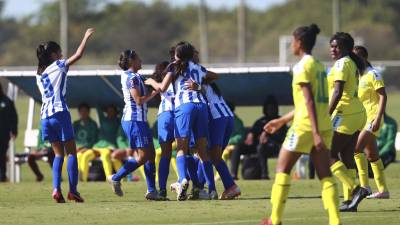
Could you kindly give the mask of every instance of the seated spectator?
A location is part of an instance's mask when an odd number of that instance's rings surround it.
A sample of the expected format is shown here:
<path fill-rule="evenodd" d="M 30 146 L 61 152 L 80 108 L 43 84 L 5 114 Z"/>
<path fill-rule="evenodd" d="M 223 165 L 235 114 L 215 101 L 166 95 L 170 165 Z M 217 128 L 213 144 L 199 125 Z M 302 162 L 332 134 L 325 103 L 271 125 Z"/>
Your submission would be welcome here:
<path fill-rule="evenodd" d="M 263 131 L 263 128 L 266 123 L 273 119 L 279 118 L 279 106 L 277 101 L 274 96 L 268 96 L 265 101 L 263 107 L 263 112 L 264 116 L 257 120 L 252 127 L 246 137 L 243 143 L 236 147 L 232 153 L 231 160 L 231 172 L 233 177 L 237 179 L 238 168 L 240 160 L 240 156 L 244 154 L 246 155 L 251 154 L 257 154 L 261 171 L 261 179 L 269 179 L 269 176 L 267 160 L 268 158 L 277 156 L 279 152 L 281 145 L 284 141 L 287 129 L 287 126 L 283 126 L 279 131 L 272 135 L 270 135 Z"/>
<path fill-rule="evenodd" d="M 52 169 L 53 161 L 55 156 L 50 143 L 47 141 L 43 141 L 41 131 L 42 133 L 41 125 L 39 128 L 38 143 L 37 148 L 32 150 L 28 155 L 28 164 L 31 169 L 32 170 L 36 177 L 36 181 L 39 182 L 43 181 L 44 177 L 40 170 L 36 161 L 40 159 L 43 159 L 43 157 L 47 157 L 47 161 Z"/>
<path fill-rule="evenodd" d="M 81 175 L 86 172 L 82 169 L 86 169 L 83 164 L 82 166 L 84 153 L 92 148 L 97 141 L 98 137 L 98 127 L 96 123 L 90 116 L 90 107 L 87 103 L 83 103 L 78 106 L 79 119 L 73 123 L 73 127 L 75 136 L 75 140 L 77 149 L 77 154 L 79 171 Z"/>
<path fill-rule="evenodd" d="M 101 159 L 104 171 L 106 177 L 112 175 L 113 167 L 111 157 L 112 150 L 116 148 L 116 139 L 118 131 L 120 128 L 120 120 L 118 116 L 118 112 L 116 107 L 112 105 L 108 105 L 105 112 L 97 108 L 100 124 L 98 139 L 97 143 L 94 144 L 93 149 L 88 150 L 83 153 L 81 163 L 80 162 L 81 167 L 82 175 L 81 177 L 83 181 L 87 181 L 88 177 L 89 166 L 89 162 L 93 160 L 98 157 Z"/>
<path fill-rule="evenodd" d="M 385 168 L 391 163 L 395 161 L 396 159 L 396 155 L 395 142 L 397 131 L 397 125 L 396 121 L 385 113 L 384 116 L 384 123 L 380 131 L 379 136 L 377 140 L 377 143 L 379 151 L 379 156 L 381 159 L 383 163 Z"/>

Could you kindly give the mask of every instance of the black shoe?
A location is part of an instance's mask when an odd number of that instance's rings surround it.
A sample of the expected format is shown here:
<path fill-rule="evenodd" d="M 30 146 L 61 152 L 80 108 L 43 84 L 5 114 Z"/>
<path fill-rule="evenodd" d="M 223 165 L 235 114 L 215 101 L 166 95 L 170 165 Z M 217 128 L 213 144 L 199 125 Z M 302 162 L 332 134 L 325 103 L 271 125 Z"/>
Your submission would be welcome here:
<path fill-rule="evenodd" d="M 198 200 L 199 198 L 200 189 L 196 187 L 195 187 L 193 188 L 192 188 L 191 192 L 188 196 L 188 200 Z"/>
<path fill-rule="evenodd" d="M 349 206 L 351 204 L 351 200 L 346 200 L 348 201 L 344 201 L 342 204 L 341 206 L 340 204 L 339 211 L 342 212 L 355 212 L 357 211 L 357 207 L 355 210 L 356 211 L 350 211 Z M 352 210 L 354 210 L 353 208 Z"/>
<path fill-rule="evenodd" d="M 358 186 L 352 191 L 353 198 L 350 204 L 349 205 L 349 209 L 355 209 L 357 211 L 358 204 L 365 198 L 368 196 L 368 190 L 365 188 Z"/>
<path fill-rule="evenodd" d="M 164 189 L 160 189 L 159 194 L 159 196 L 166 198 L 167 196 L 167 191 Z"/>

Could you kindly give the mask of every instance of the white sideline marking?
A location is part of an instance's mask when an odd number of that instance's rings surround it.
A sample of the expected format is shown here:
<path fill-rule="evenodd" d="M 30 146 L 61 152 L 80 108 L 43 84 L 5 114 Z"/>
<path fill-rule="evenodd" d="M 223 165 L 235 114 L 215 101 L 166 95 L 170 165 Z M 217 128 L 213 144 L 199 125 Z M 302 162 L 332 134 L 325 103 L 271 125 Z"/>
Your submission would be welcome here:
<path fill-rule="evenodd" d="M 250 223 L 259 223 L 263 220 L 261 219 L 257 219 L 259 220 L 239 220 L 227 221 L 207 222 L 184 223 L 170 224 L 161 224 L 164 225 L 210 225 L 227 224 L 231 224 Z M 387 214 L 386 216 L 366 215 L 356 215 L 354 216 L 341 216 L 341 219 L 364 218 L 387 218 Z M 316 220 L 320 220 L 324 219 L 328 220 L 328 216 L 326 214 L 326 216 L 303 218 L 305 217 L 293 218 L 285 218 L 284 221 L 292 221 L 309 219 Z"/>

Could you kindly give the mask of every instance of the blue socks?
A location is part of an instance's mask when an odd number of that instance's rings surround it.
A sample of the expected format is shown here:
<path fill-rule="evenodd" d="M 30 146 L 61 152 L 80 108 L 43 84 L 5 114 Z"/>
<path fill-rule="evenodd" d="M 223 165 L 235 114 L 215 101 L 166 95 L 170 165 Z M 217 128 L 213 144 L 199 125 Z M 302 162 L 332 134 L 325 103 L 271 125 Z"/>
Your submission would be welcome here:
<path fill-rule="evenodd" d="M 169 173 L 170 165 L 170 158 L 162 156 L 159 163 L 158 173 L 159 177 L 158 176 L 159 186 L 160 190 L 166 190 L 166 186 Z"/>
<path fill-rule="evenodd" d="M 203 170 L 203 163 L 199 160 L 201 159 L 196 158 L 197 160 L 197 174 L 199 182 L 199 187 L 200 189 L 204 189 L 204 186 L 206 182 L 205 176 Z"/>
<path fill-rule="evenodd" d="M 197 165 L 195 159 L 192 155 L 188 155 L 186 156 L 187 162 L 188 172 L 189 176 L 192 181 L 194 186 L 197 187 L 199 187 L 199 180 L 197 174 Z"/>
<path fill-rule="evenodd" d="M 77 156 L 75 155 L 70 155 L 68 156 L 67 167 L 68 175 L 70 191 L 72 193 L 77 193 L 78 175 L 78 165 Z"/>
<path fill-rule="evenodd" d="M 220 176 L 225 189 L 226 190 L 233 186 L 235 184 L 233 179 L 225 162 L 226 161 L 220 160 L 215 166 L 215 167 L 218 172 Z"/>
<path fill-rule="evenodd" d="M 134 159 L 129 159 L 124 165 L 112 178 L 113 181 L 119 181 L 123 178 L 128 174 L 132 172 L 138 168 L 138 164 L 136 160 Z"/>
<path fill-rule="evenodd" d="M 184 155 L 180 155 L 176 157 L 176 162 L 177 166 L 178 174 L 179 177 L 178 182 L 181 183 L 183 179 L 186 179 L 186 173 L 187 169 L 186 156 Z"/>
<path fill-rule="evenodd" d="M 214 178 L 214 174 L 213 167 L 212 163 L 209 161 L 207 161 L 202 163 L 203 165 L 203 171 L 205 175 L 205 178 L 207 182 L 209 190 L 209 192 L 214 191 L 216 190 Z"/>
<path fill-rule="evenodd" d="M 156 191 L 155 182 L 155 170 L 156 172 L 155 163 L 153 162 L 148 162 L 144 164 L 144 171 L 145 173 L 148 190 L 148 192 L 154 192 Z"/>
<path fill-rule="evenodd" d="M 55 156 L 53 163 L 52 171 L 53 173 L 53 188 L 59 190 L 57 191 L 61 191 L 61 176 L 63 164 L 64 158 L 63 156 Z"/>

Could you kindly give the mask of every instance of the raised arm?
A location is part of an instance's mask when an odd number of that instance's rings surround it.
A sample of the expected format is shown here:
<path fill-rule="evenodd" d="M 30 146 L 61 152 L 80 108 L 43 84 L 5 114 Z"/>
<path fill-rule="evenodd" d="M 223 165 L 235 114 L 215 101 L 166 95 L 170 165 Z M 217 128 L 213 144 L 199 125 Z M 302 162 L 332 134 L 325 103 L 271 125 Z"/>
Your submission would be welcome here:
<path fill-rule="evenodd" d="M 91 35 L 94 33 L 95 29 L 94 28 L 90 28 L 88 29 L 87 29 L 85 34 L 78 48 L 74 54 L 70 57 L 67 59 L 66 64 L 68 66 L 72 65 L 78 61 L 82 56 L 84 52 L 86 45 L 87 42 Z"/>
<path fill-rule="evenodd" d="M 172 72 L 168 72 L 165 76 L 161 83 L 156 82 L 154 79 L 150 78 L 145 81 L 145 84 L 148 85 L 152 86 L 156 91 L 161 92 L 165 92 L 168 88 L 172 81 L 173 75 L 173 73 Z"/>
<path fill-rule="evenodd" d="M 333 95 L 332 93 L 332 98 L 329 105 L 329 114 L 332 115 L 332 114 L 336 108 L 343 94 L 343 91 L 345 82 L 343 81 L 335 81 L 335 85 Z"/>

